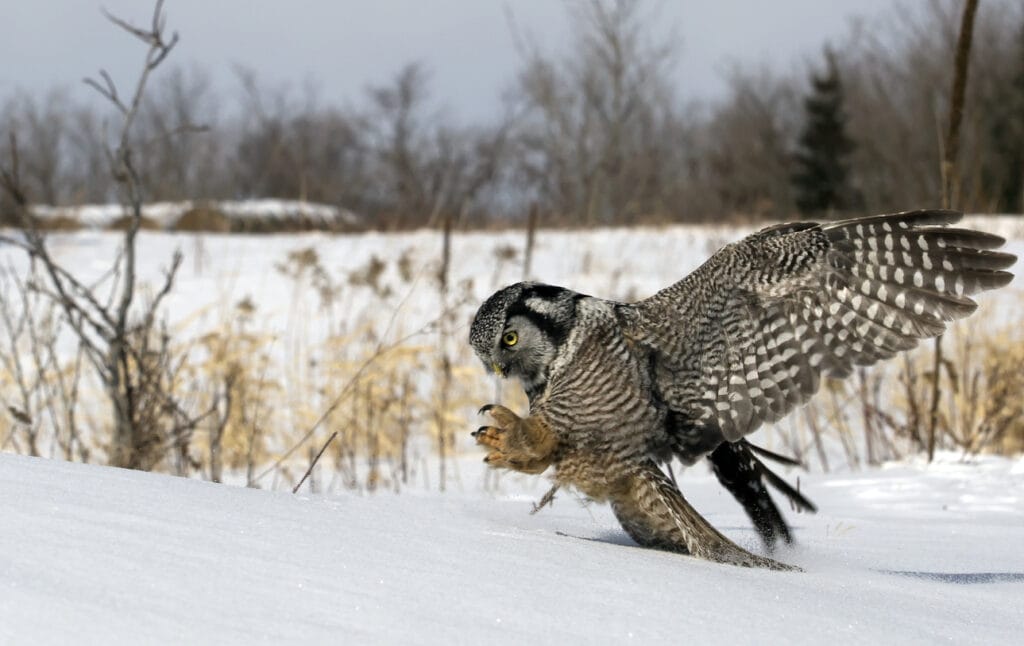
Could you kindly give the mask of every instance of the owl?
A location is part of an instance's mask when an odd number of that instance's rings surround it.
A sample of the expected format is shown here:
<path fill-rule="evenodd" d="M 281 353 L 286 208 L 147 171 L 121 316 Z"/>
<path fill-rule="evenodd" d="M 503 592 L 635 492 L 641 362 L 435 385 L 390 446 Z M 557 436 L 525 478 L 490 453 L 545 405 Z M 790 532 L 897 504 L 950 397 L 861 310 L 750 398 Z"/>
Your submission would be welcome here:
<path fill-rule="evenodd" d="M 942 334 L 948 322 L 968 316 L 977 308 L 970 295 L 1007 285 L 1015 256 L 996 251 L 1005 241 L 994 235 L 949 226 L 961 218 L 957 211 L 926 210 L 823 223 L 802 222 L 769 227 L 721 249 L 693 273 L 644 300 L 628 303 L 592 297 L 561 287 L 527 282 L 511 285 L 490 296 L 476 312 L 469 334 L 470 345 L 489 370 L 520 381 L 530 401 L 525 418 L 498 404 L 481 409 L 494 421 L 472 434 L 488 451 L 485 461 L 492 467 L 537 474 L 551 468 L 555 486 L 572 487 L 593 501 L 608 502 L 626 533 L 642 546 L 665 549 L 715 561 L 753 567 L 792 569 L 776 560 L 746 551 L 714 528 L 689 503 L 661 467 L 675 458 L 689 465 L 708 455 L 720 479 L 745 506 L 764 537 L 789 535 L 762 482 L 785 485 L 757 460 L 745 437 L 767 423 L 776 422 L 814 395 L 823 376 L 846 378 L 855 366 L 870 365 L 916 346 L 919 340 Z"/>

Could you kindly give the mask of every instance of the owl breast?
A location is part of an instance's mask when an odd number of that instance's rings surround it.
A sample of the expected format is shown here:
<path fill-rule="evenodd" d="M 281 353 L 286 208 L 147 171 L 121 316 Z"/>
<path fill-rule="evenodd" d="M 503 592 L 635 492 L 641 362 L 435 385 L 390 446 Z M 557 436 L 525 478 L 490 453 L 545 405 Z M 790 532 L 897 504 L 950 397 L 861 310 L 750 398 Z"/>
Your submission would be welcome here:
<path fill-rule="evenodd" d="M 548 385 L 536 404 L 543 407 L 549 418 L 556 421 L 553 425 L 565 450 L 566 474 L 573 473 L 572 480 L 579 482 L 584 470 L 587 479 L 602 481 L 600 474 L 616 463 L 649 457 L 665 458 L 671 449 L 666 427 L 667 412 L 654 391 L 648 351 L 625 337 L 615 315 L 613 303 L 588 297 L 579 306 L 579 317 L 561 355 L 552 365 Z"/>

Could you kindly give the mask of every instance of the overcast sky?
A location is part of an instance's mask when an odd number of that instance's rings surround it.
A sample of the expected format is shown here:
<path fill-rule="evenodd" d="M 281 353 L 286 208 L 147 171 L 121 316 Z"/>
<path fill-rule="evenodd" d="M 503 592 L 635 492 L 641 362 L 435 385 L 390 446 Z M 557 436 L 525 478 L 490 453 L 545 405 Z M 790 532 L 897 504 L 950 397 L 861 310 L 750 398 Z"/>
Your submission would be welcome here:
<path fill-rule="evenodd" d="M 560 1 L 541 0 L 165 0 L 168 25 L 180 33 L 181 41 L 168 66 L 202 66 L 225 95 L 237 91 L 233 67 L 239 64 L 255 70 L 264 82 L 300 88 L 309 81 L 319 86 L 322 100 L 339 103 L 359 101 L 367 85 L 385 81 L 408 61 L 422 61 L 430 72 L 432 95 L 436 103 L 470 120 L 484 119 L 499 108 L 500 91 L 511 82 L 520 63 L 507 16 L 540 45 L 551 51 L 563 50 L 570 41 L 570 16 Z M 732 64 L 759 65 L 788 69 L 819 54 L 825 39 L 841 40 L 853 16 L 877 21 L 894 2 L 890 0 L 666 0 L 658 6 L 658 28 L 665 35 L 672 29 L 682 43 L 675 74 L 688 99 L 713 99 L 723 93 L 723 74 Z M 18 88 L 40 93 L 57 86 L 72 87 L 78 96 L 88 96 L 79 79 L 103 66 L 126 85 L 133 78 L 144 49 L 102 18 L 100 6 L 134 22 L 147 23 L 153 5 L 143 0 L 0 0 L 0 15 L 5 25 L 0 36 L 0 98 Z"/>

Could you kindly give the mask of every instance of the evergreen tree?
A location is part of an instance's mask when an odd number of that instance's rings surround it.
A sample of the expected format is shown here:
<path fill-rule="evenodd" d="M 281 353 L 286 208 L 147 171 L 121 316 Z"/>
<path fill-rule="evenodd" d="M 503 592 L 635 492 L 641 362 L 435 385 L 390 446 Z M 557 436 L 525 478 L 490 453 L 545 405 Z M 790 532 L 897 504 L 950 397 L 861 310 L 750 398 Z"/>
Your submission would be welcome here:
<path fill-rule="evenodd" d="M 843 89 L 834 52 L 827 48 L 825 54 L 827 66 L 824 74 L 814 73 L 811 78 L 812 92 L 804 99 L 805 121 L 794 160 L 796 168 L 792 178 L 797 206 L 803 216 L 853 208 L 853 194 L 848 182 L 848 167 L 845 160 L 854 149 L 854 144 L 847 134 Z"/>
<path fill-rule="evenodd" d="M 989 128 L 990 145 L 994 156 L 982 169 L 982 179 L 986 195 L 991 201 L 990 207 L 997 211 L 1019 213 L 1024 211 L 1024 24 L 1021 24 L 1016 49 L 1011 60 L 1009 81 L 1000 86 L 989 107 L 989 113 L 993 115 Z"/>

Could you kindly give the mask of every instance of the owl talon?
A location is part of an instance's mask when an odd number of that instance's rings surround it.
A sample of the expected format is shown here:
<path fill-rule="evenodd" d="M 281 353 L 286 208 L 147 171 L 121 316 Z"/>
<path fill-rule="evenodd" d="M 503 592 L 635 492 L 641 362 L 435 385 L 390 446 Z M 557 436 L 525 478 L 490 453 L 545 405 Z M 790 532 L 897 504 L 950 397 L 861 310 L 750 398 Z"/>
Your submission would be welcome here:
<path fill-rule="evenodd" d="M 484 446 L 500 452 L 507 450 L 506 443 L 504 437 L 504 431 L 498 428 L 487 426 L 482 426 L 471 435 L 476 439 L 478 445 Z"/>
<path fill-rule="evenodd" d="M 517 426 L 523 419 L 511 410 L 501 405 L 492 404 L 484 407 L 485 411 L 497 424 L 501 429 L 509 430 Z"/>
<path fill-rule="evenodd" d="M 487 413 L 492 409 L 493 409 L 495 405 L 493 404 L 488 404 L 483 406 L 479 409 L 477 414 L 479 415 L 483 415 Z"/>

